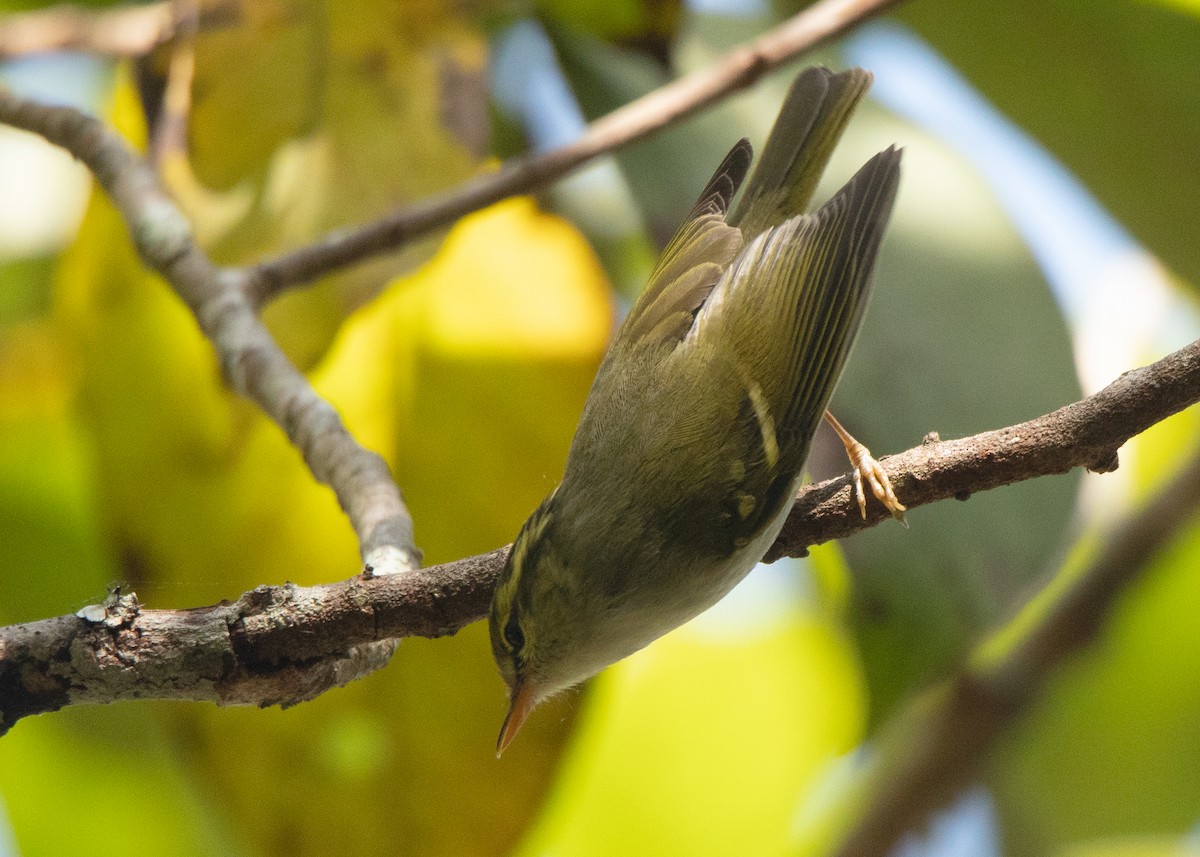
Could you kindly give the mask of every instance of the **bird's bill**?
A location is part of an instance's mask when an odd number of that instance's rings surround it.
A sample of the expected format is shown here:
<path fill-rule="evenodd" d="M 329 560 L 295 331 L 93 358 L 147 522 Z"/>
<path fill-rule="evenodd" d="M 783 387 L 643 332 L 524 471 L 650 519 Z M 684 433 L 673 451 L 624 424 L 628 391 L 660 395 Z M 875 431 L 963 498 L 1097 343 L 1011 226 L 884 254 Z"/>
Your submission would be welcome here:
<path fill-rule="evenodd" d="M 535 697 L 532 684 L 526 680 L 519 679 L 511 691 L 510 706 L 500 732 L 497 744 L 497 758 L 499 758 L 509 744 L 515 737 L 529 714 L 535 706 Z"/>

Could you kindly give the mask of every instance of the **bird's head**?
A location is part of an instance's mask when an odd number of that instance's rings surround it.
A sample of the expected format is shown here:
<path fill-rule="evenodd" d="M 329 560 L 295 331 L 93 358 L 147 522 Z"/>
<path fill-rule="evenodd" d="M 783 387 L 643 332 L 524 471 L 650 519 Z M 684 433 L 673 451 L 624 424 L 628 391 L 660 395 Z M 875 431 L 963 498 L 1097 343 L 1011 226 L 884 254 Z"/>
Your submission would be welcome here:
<path fill-rule="evenodd" d="M 520 532 L 511 549 L 494 594 L 489 615 L 490 637 L 494 658 L 510 692 L 510 706 L 497 743 L 498 756 L 508 746 L 533 708 L 545 699 L 585 679 L 596 670 L 585 667 L 580 656 L 588 641 L 587 626 L 578 597 L 578 589 L 558 540 L 561 529 L 555 525 L 552 497 L 534 512 Z"/>

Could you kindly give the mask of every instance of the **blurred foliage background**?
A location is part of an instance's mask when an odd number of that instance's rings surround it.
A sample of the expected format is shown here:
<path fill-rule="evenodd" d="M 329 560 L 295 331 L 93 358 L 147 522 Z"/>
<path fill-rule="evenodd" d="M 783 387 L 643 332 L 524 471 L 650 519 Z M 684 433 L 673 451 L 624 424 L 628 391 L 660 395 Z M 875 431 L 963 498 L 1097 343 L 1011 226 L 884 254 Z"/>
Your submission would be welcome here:
<path fill-rule="evenodd" d="M 502 762 L 492 755 L 505 697 L 479 624 L 446 641 L 405 640 L 389 669 L 289 711 L 151 703 L 75 709 L 24 721 L 0 741 L 0 855 L 74 855 L 116 848 L 138 854 L 363 855 L 824 854 L 855 816 L 870 763 L 893 722 L 1040 588 L 1078 567 L 1113 520 L 1139 506 L 1197 444 L 1197 415 L 1185 411 L 1125 447 L 1117 474 L 1049 478 L 911 512 L 911 531 L 884 525 L 801 560 L 760 568 L 719 607 L 536 714 Z M 1200 335 L 1191 287 L 1200 273 L 1193 214 L 1200 187 L 1200 5 L 1186 0 L 1002 1 L 914 0 L 805 61 L 868 66 L 878 78 L 826 177 L 830 191 L 873 152 L 895 141 L 906 148 L 904 181 L 866 324 L 834 410 L 877 454 L 1022 421 L 1059 406 Z M 474 0 L 246 0 L 196 36 L 187 126 L 173 146 L 162 99 L 181 49 L 166 47 L 132 62 L 54 53 L 0 62 L 0 81 L 20 92 L 97 111 L 151 152 L 209 252 L 221 263 L 251 262 L 447 188 L 515 153 L 569 142 L 584 122 L 715 58 L 805 5 L 757 0 Z M 276 427 L 223 389 L 213 355 L 180 301 L 137 261 L 119 218 L 76 163 L 26 134 L 0 129 L 0 622 L 47 618 L 102 600 L 115 581 L 155 608 L 207 604 L 264 583 L 340 580 L 358 571 L 356 546 L 330 492 L 314 484 Z M 428 563 L 504 545 L 558 477 L 575 422 L 613 324 L 718 159 L 740 135 L 763 140 L 793 68 L 536 196 L 506 201 L 398 252 L 282 296 L 264 314 L 273 332 L 363 442 L 386 457 L 410 505 Z M 1200 821 L 1200 517 L 1151 562 L 1092 648 L 1066 666 L 993 755 L 975 788 L 901 847 L 904 854 L 1188 854 Z M 845 470 L 835 442 L 821 434 L 809 468 L 817 479 Z M 42 4 L 2 2 L 12 17 Z"/>

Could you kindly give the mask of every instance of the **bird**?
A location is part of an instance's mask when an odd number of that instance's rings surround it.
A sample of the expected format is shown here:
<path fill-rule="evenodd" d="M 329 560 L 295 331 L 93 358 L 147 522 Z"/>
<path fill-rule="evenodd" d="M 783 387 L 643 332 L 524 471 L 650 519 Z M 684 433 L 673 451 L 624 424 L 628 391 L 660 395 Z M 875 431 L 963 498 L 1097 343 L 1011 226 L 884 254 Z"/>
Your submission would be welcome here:
<path fill-rule="evenodd" d="M 876 256 L 897 195 L 902 151 L 893 145 L 875 155 L 815 213 L 804 213 L 829 157 L 873 76 L 858 67 L 838 73 L 816 66 L 800 73 L 790 87 L 757 165 L 735 207 L 733 201 L 750 169 L 754 151 L 746 138 L 735 143 L 660 256 L 646 286 L 617 331 L 595 377 L 572 442 L 561 482 L 527 519 L 507 555 L 487 617 L 493 655 L 509 691 L 509 707 L 496 745 L 499 757 L 538 703 L 588 678 L 711 607 L 749 573 L 774 541 L 795 499 L 814 432 L 823 416 L 839 431 L 854 465 L 859 508 L 865 516 L 862 479 L 899 520 L 904 514 L 884 471 L 826 410 L 866 308 Z"/>

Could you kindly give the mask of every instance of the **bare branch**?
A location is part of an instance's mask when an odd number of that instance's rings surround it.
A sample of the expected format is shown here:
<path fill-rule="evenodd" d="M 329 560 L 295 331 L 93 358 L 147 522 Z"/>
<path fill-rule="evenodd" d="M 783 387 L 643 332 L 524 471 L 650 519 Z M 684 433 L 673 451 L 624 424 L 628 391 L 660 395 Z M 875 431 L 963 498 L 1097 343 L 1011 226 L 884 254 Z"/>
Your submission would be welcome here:
<path fill-rule="evenodd" d="M 288 361 L 244 296 L 244 271 L 217 269 L 194 241 L 188 222 L 161 186 L 153 170 L 114 130 L 72 108 L 40 105 L 0 89 L 0 122 L 37 133 L 72 153 L 89 167 L 123 216 L 142 259 L 165 278 L 193 312 L 202 330 L 216 349 L 227 382 L 236 391 L 254 400 L 286 433 L 318 480 L 333 488 L 358 537 L 364 560 L 380 572 L 411 568 L 420 561 L 413 542 L 411 520 L 383 459 L 360 446 L 348 433 L 336 411 L 317 394 L 305 377 Z"/>
<path fill-rule="evenodd" d="M 897 4 L 900 0 L 820 0 L 764 35 L 735 49 L 707 67 L 665 85 L 591 123 L 583 135 L 571 144 L 539 154 L 513 158 L 498 171 L 481 175 L 449 191 L 428 198 L 354 230 L 340 230 L 315 243 L 261 263 L 250 270 L 250 299 L 259 306 L 286 288 L 310 282 L 326 274 L 395 249 L 414 238 L 446 226 L 461 217 L 509 196 L 542 188 L 593 159 L 651 135 L 751 85 L 768 72 Z"/>
<path fill-rule="evenodd" d="M 1200 342 L 1195 342 L 1151 365 L 1128 371 L 1094 395 L 1027 422 L 957 440 L 943 441 L 931 435 L 920 447 L 883 459 L 896 491 L 909 508 L 952 497 L 965 500 L 970 494 L 1044 475 L 1063 473 L 1080 466 L 1101 473 L 1117 469 L 1117 451 L 1125 441 L 1200 399 Z M 768 561 L 784 555 L 801 555 L 806 547 L 835 538 L 843 538 L 862 528 L 859 521 L 849 519 L 843 512 L 854 500 L 846 480 L 834 480 L 810 488 L 801 498 L 767 557 Z M 891 517 L 880 504 L 868 504 L 868 522 L 872 524 Z"/>
<path fill-rule="evenodd" d="M 1116 601 L 1147 564 L 1195 514 L 1200 505 L 1200 455 L 1185 464 L 1164 491 L 1155 496 L 1147 506 L 1115 527 L 1095 550 L 1093 560 L 1005 655 L 992 665 L 964 669 L 900 723 L 895 732 L 903 741 L 886 742 L 864 812 L 837 852 L 845 857 L 883 857 L 892 853 L 898 840 L 969 786 L 980 773 L 992 747 L 1005 729 L 1022 715 L 1055 668 L 1097 635 Z"/>
<path fill-rule="evenodd" d="M 347 581 L 310 587 L 258 587 L 235 603 L 190 610 L 143 610 L 128 600 L 58 618 L 0 629 L 0 732 L 24 716 L 73 704 L 135 698 L 201 699 L 224 704 L 286 705 L 308 699 L 322 688 L 311 672 L 331 678 L 359 665 L 346 659 L 356 644 L 412 635 L 434 637 L 450 634 L 484 617 L 507 547 L 482 555 L 404 574 L 381 577 L 358 576 Z M 910 508 L 1084 465 L 1107 470 L 1115 466 L 1115 450 L 1133 435 L 1200 400 L 1200 340 L 1147 367 L 1128 372 L 1099 393 L 1027 423 L 954 441 L 928 443 L 885 460 L 893 482 Z M 772 556 L 804 552 L 808 546 L 852 534 L 889 518 L 882 510 L 862 520 L 853 499 L 849 475 L 803 488 Z M 1111 572 L 1103 572 L 1046 633 L 1035 634 L 1021 649 L 1012 676 L 1001 670 L 986 680 L 1020 688 L 1025 663 L 1053 662 L 1077 642 L 1071 629 L 1093 628 L 1117 591 Z M 1135 574 L 1137 553 L 1125 553 L 1131 562 L 1119 566 L 1122 575 Z M 972 705 L 975 679 L 959 688 Z M 1136 545 L 1138 540 L 1127 536 L 1115 543 Z"/>
<path fill-rule="evenodd" d="M 12 14 L 0 18 L 0 59 L 52 51 L 78 51 L 118 57 L 139 57 L 174 39 L 181 23 L 193 14 L 190 3 L 159 2 L 136 6 L 97 10 L 64 4 L 46 9 Z M 199 13 L 201 26 L 208 28 L 229 24 L 237 18 L 236 3 L 231 0 L 203 3 Z"/>
<path fill-rule="evenodd" d="M 222 705 L 291 706 L 384 666 L 398 637 L 415 634 L 432 637 L 453 632 L 483 612 L 490 597 L 490 581 L 503 558 L 500 551 L 448 565 L 381 577 L 364 574 L 342 583 L 313 587 L 258 587 L 235 602 L 188 610 L 142 610 L 134 595 L 115 597 L 71 615 L 0 629 L 0 735 L 25 715 L 57 710 L 67 705 L 153 698 L 209 701 Z M 297 637 L 285 626 L 294 619 L 299 621 Z M 292 647 L 312 633 L 317 636 L 293 652 Z"/>

